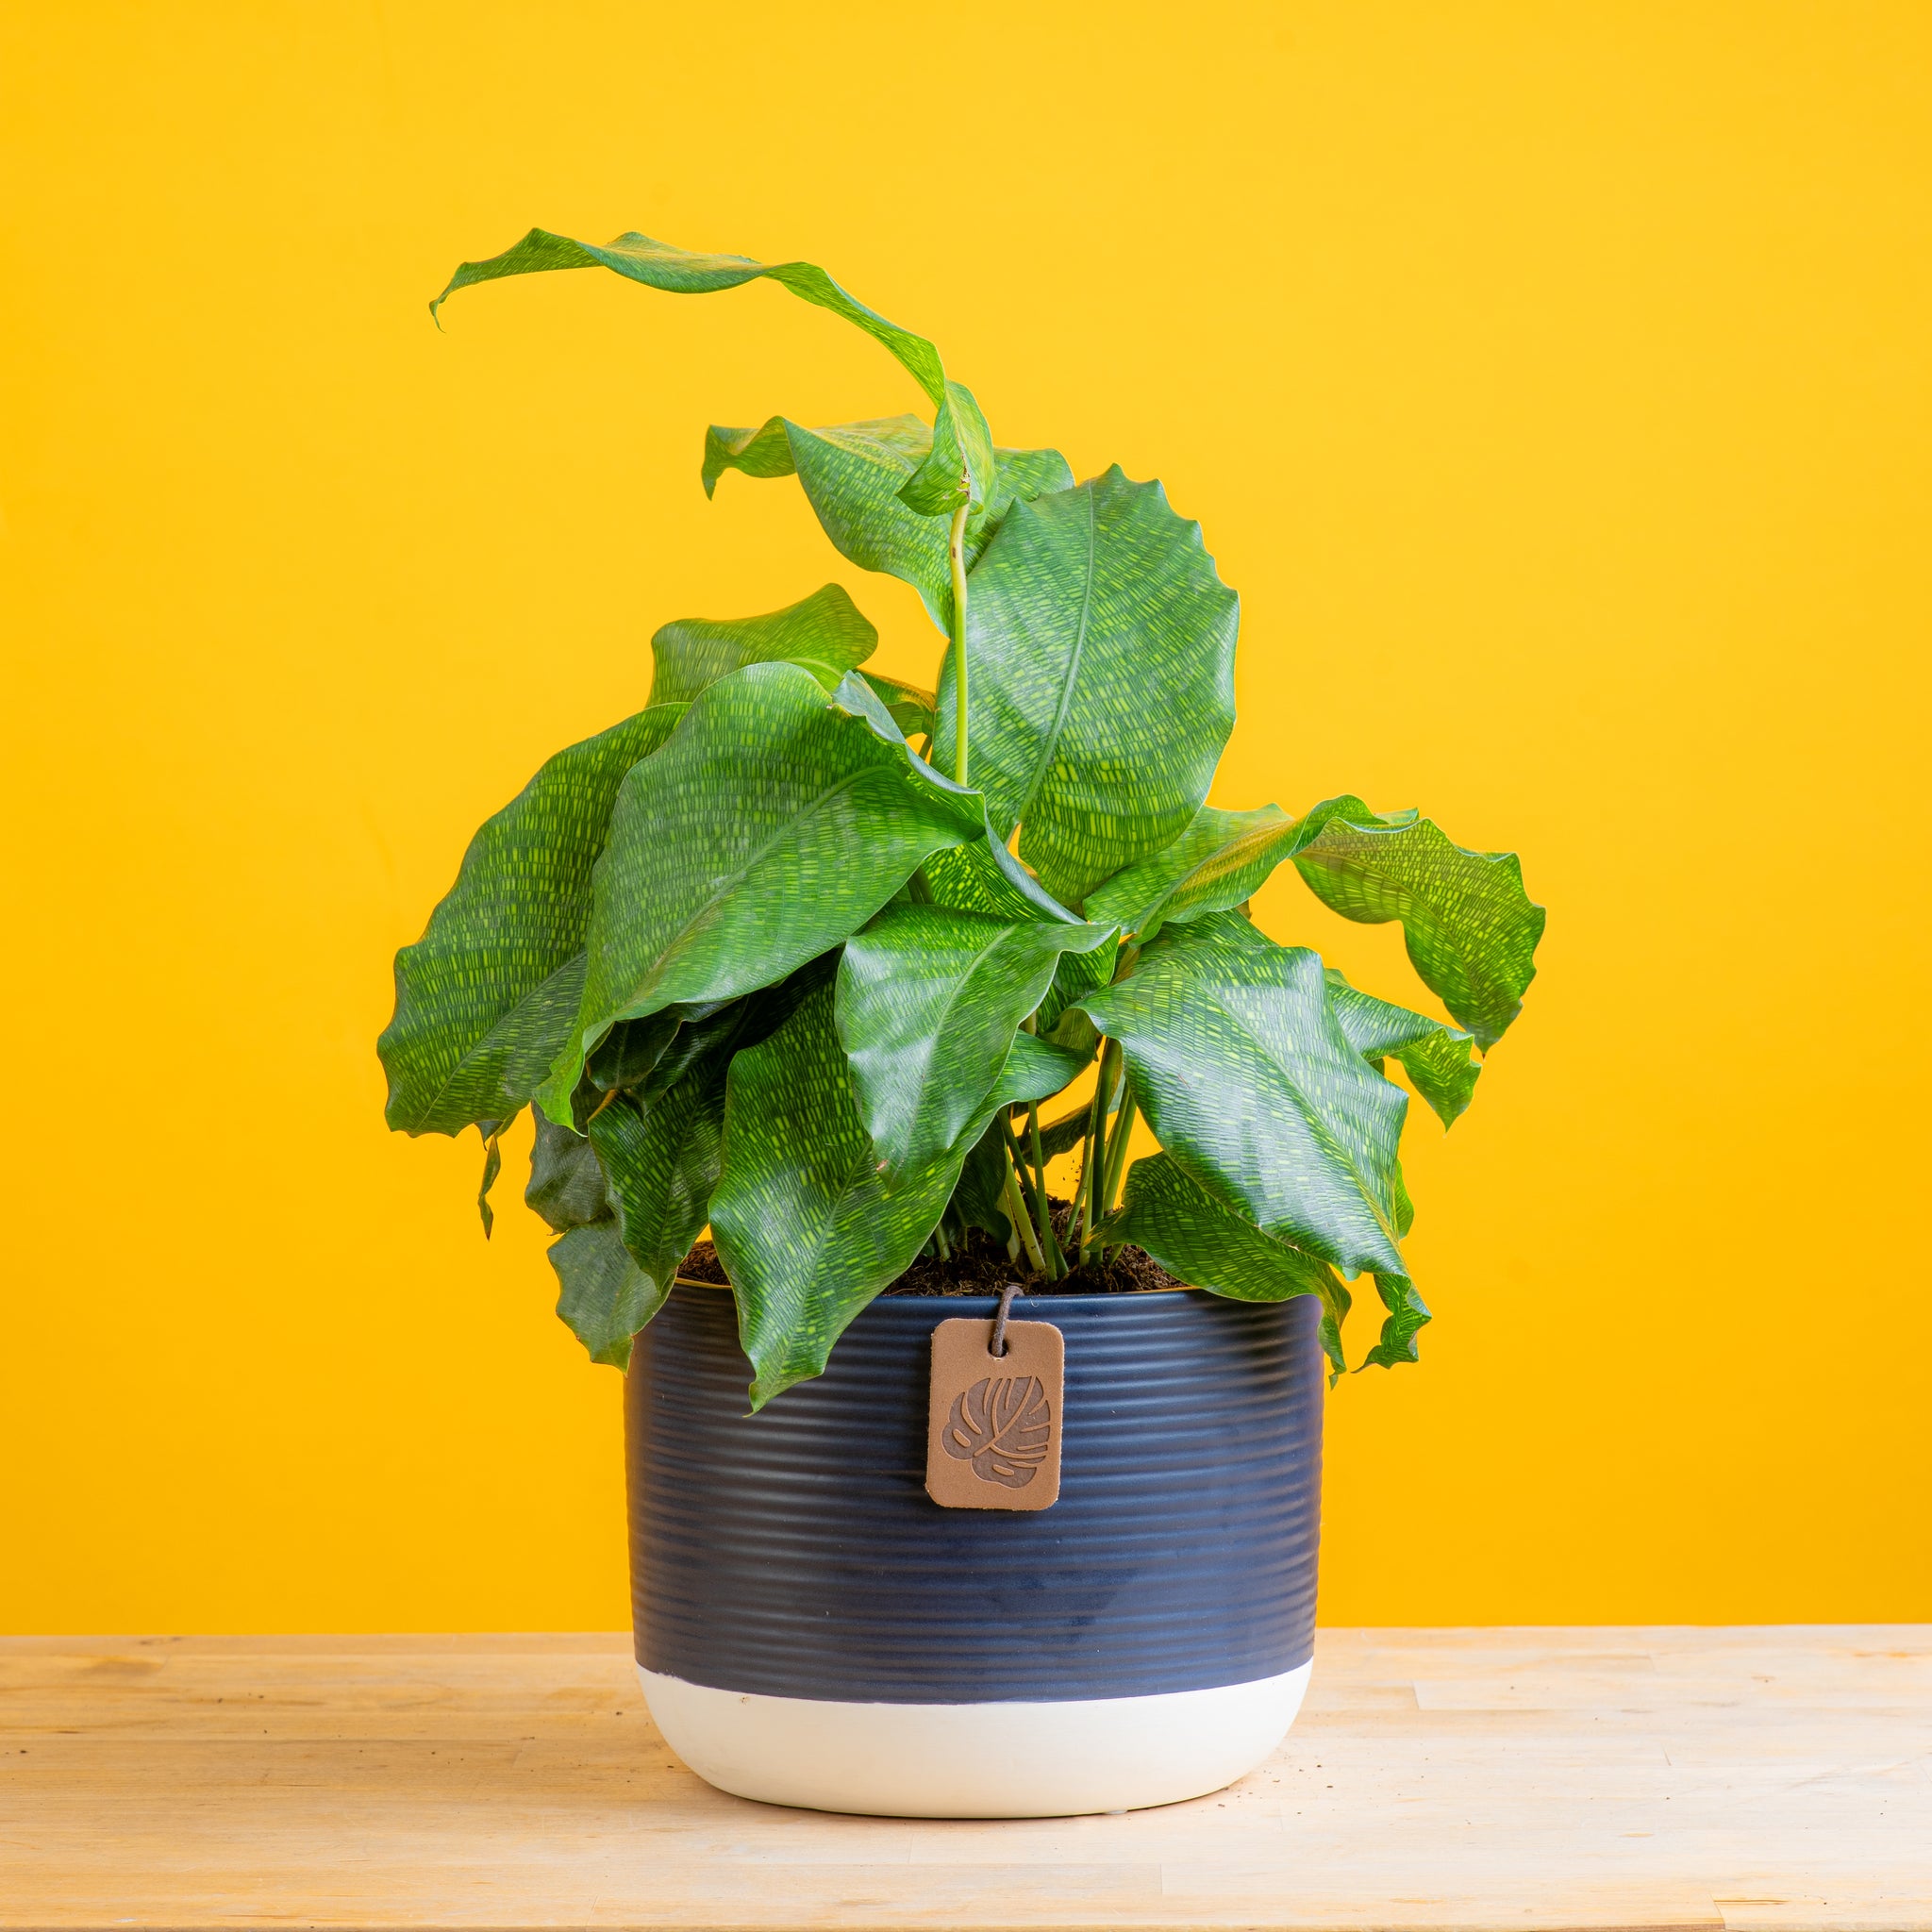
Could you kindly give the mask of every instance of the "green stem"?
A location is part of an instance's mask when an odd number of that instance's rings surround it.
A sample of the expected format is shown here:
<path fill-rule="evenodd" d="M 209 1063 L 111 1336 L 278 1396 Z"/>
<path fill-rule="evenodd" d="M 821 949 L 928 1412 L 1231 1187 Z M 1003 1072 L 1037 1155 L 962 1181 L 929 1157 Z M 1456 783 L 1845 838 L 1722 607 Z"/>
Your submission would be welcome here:
<path fill-rule="evenodd" d="M 1124 1096 L 1109 1141 L 1103 1174 L 1103 1218 L 1111 1213 L 1119 1192 L 1137 1109 L 1133 1094 L 1130 1089 Z"/>
<path fill-rule="evenodd" d="M 1031 1158 L 1036 1178 L 1033 1197 L 1038 1216 L 1041 1242 L 1049 1263 L 1051 1278 L 1063 1277 L 1069 1271 L 1052 1224 L 1050 1199 L 1047 1185 L 1047 1161 L 1042 1147 L 1037 1102 L 1028 1108 L 1028 1125 Z"/>
<path fill-rule="evenodd" d="M 1003 1118 L 1000 1124 L 1009 1155 L 1018 1172 L 1026 1201 L 1035 1217 L 1039 1235 L 1030 1246 L 1039 1248 L 1041 1272 L 1051 1281 L 1065 1272 L 1063 1265 L 1055 1265 L 1061 1260 L 1052 1234 L 1050 1216 L 1043 1189 L 1037 1184 L 1032 1167 L 1024 1157 L 1018 1139 Z"/>
<path fill-rule="evenodd" d="M 1106 1157 L 1107 1104 L 1120 1053 L 1116 1042 L 1108 1039 L 1102 1049 L 1083 1149 L 1079 1194 L 1079 1259 L 1083 1266 L 1092 1258 L 1092 1235 L 1101 1214 L 1100 1190 Z"/>
<path fill-rule="evenodd" d="M 1006 1165 L 1002 1200 L 1004 1208 L 1036 1274 L 1044 1276 L 1047 1272 L 1045 1259 L 1024 1200 L 1015 1164 L 1020 1159 L 1019 1151 L 1008 1129 L 1006 1139 L 1012 1157 Z"/>
<path fill-rule="evenodd" d="M 956 686 L 956 739 L 953 778 L 963 787 L 968 781 L 968 674 L 966 627 L 968 596 L 965 552 L 966 525 L 971 497 L 961 500 L 952 518 L 948 548 L 952 593 L 952 641 Z"/>

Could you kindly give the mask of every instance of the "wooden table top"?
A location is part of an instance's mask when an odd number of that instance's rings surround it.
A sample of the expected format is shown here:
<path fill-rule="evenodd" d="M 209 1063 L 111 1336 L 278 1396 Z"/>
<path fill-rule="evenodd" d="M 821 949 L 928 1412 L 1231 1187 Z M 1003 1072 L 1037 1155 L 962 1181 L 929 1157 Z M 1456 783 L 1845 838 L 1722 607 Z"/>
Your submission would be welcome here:
<path fill-rule="evenodd" d="M 1324 1631 L 1307 1706 L 1277 1757 L 1226 1793 L 1151 1811 L 1058 1821 L 942 1823 L 845 1818 L 765 1807 L 716 1793 L 673 1759 L 647 1721 L 622 1636 L 0 1639 L 0 1927 L 303 1927 L 903 1928 L 1617 1927 L 1932 1932 L 1932 1625 L 1827 1628 Z"/>

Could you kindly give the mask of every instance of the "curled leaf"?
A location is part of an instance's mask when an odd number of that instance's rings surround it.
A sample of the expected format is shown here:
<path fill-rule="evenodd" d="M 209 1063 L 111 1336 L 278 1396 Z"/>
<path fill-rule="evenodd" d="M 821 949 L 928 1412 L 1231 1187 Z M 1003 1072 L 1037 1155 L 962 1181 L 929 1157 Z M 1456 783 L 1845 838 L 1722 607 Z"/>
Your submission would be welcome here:
<path fill-rule="evenodd" d="M 700 294 L 724 291 L 762 277 L 774 281 L 801 299 L 837 314 L 880 342 L 916 381 L 938 410 L 928 455 L 897 491 L 910 509 L 931 517 L 949 510 L 964 492 L 974 505 L 986 501 L 994 488 L 994 460 L 990 432 L 972 392 L 948 377 L 934 343 L 889 321 L 855 299 L 816 264 L 800 261 L 766 264 L 740 256 L 689 252 L 632 230 L 601 247 L 534 227 L 517 244 L 494 258 L 461 264 L 443 291 L 430 306 L 432 317 L 452 292 L 478 282 L 524 274 L 602 266 L 626 278 L 671 293 Z"/>

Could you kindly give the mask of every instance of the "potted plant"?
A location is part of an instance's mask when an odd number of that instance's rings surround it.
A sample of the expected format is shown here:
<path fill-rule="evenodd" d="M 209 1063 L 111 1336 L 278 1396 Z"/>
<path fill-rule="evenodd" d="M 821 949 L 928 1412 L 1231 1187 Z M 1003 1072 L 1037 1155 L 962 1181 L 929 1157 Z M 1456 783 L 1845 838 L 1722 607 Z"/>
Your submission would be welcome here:
<path fill-rule="evenodd" d="M 1542 925 L 1513 857 L 1462 850 L 1426 819 L 1336 797 L 1297 815 L 1205 803 L 1231 726 L 1238 608 L 1193 525 L 1117 468 L 1077 485 L 1057 451 L 1004 449 L 931 343 L 863 308 L 815 266 L 686 253 L 635 233 L 598 248 L 536 229 L 502 256 L 460 267 L 445 292 L 505 275 L 597 265 L 668 292 L 706 294 L 765 276 L 872 334 L 921 385 L 933 417 L 708 430 L 702 478 L 796 476 L 840 553 L 914 586 L 945 641 L 931 693 L 868 671 L 875 631 L 837 584 L 767 615 L 666 623 L 638 712 L 554 758 L 475 837 L 423 938 L 396 958 L 396 1013 L 381 1041 L 393 1128 L 484 1137 L 483 1221 L 506 1124 L 535 1108 L 529 1202 L 554 1228 L 560 1312 L 595 1360 L 625 1370 L 638 1661 L 653 1713 L 675 1751 L 725 1790 L 795 1805 L 917 1815 L 1044 1815 L 1156 1804 L 1219 1788 L 1258 1763 L 1293 1720 L 1311 1658 L 1324 1368 L 1341 1374 L 1351 1280 L 1371 1277 L 1384 1316 L 1363 1365 L 1411 1361 L 1427 1314 L 1400 1249 L 1411 1217 L 1397 1152 L 1411 1088 L 1447 1124 L 1469 1104 L 1485 1052 L 1517 1015 Z M 1284 862 L 1342 916 L 1404 924 L 1410 960 L 1456 1024 L 1383 1001 L 1250 924 L 1249 897 Z M 1049 1194 L 1049 1161 L 1075 1157 L 1070 1200 Z M 1128 1163 L 1137 1121 L 1160 1150 Z"/>

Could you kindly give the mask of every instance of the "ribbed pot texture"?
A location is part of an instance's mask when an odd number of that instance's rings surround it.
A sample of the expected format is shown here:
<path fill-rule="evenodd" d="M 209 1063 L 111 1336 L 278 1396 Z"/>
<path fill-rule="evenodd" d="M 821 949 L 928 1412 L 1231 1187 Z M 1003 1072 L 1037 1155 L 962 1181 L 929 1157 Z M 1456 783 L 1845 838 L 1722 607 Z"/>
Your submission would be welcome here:
<path fill-rule="evenodd" d="M 1016 1318 L 1054 1322 L 1067 1342 L 1061 1489 L 1058 1504 L 1035 1513 L 940 1508 L 924 1491 L 930 1330 L 944 1318 L 992 1316 L 991 1297 L 886 1297 L 866 1307 L 836 1345 L 825 1374 L 746 1416 L 750 1366 L 739 1347 L 729 1292 L 681 1286 L 638 1341 L 625 1391 L 635 1655 L 645 1671 L 737 1692 L 876 1704 L 963 1704 L 1124 1698 L 1252 1683 L 1298 1669 L 1313 1653 L 1324 1373 L 1313 1297 L 1250 1305 L 1195 1291 L 1043 1296 L 1020 1301 Z"/>

